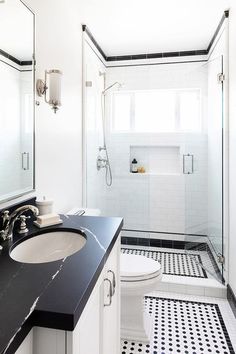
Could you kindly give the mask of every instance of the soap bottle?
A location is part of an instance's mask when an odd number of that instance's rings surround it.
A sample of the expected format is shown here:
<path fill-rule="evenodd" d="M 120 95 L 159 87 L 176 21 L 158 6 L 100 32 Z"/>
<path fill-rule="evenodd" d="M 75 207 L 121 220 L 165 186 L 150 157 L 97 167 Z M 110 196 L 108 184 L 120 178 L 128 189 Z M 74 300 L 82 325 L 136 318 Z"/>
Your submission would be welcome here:
<path fill-rule="evenodd" d="M 137 163 L 138 165 L 138 163 L 136 159 L 135 158 L 132 160 L 131 167 L 131 172 L 134 173 L 138 173 Z"/>

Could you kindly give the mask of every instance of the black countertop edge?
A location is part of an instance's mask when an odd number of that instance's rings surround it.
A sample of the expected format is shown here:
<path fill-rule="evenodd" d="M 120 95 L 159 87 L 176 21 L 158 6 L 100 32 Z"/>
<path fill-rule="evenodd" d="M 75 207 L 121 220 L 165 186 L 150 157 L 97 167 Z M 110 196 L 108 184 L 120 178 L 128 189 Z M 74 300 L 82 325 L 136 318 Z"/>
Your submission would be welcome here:
<path fill-rule="evenodd" d="M 55 227 L 47 228 L 47 230 L 62 229 L 76 229 L 80 230 L 86 228 L 92 232 L 97 236 L 98 241 L 104 244 L 103 251 L 96 240 L 87 233 L 87 239 L 88 249 L 80 252 L 69 257 L 65 263 L 64 267 L 57 277 L 49 282 L 39 296 L 39 300 L 34 310 L 25 321 L 23 316 L 21 325 L 16 328 L 14 323 L 15 334 L 5 342 L 4 346 L 1 342 L 2 338 L 0 336 L 0 354 L 14 354 L 32 328 L 36 326 L 69 331 L 73 331 L 83 311 L 97 281 L 102 271 L 108 257 L 120 233 L 123 223 L 123 219 L 119 218 L 93 217 L 81 216 L 83 217 L 73 216 L 67 217 L 63 216 L 63 225 Z M 82 285 L 77 286 L 75 293 L 73 291 L 74 282 L 67 279 L 72 277 L 72 273 L 76 270 L 77 276 L 78 263 L 90 257 L 92 260 L 92 268 L 89 268 L 88 274 L 82 274 Z M 25 271 L 21 275 L 25 277 L 22 281 L 28 281 L 32 280 L 33 269 L 28 265 L 24 264 L 20 267 L 21 263 L 13 261 L 14 265 L 19 264 L 19 269 Z M 60 303 L 54 303 L 55 295 L 61 294 L 62 298 L 66 294 L 70 300 L 68 303 L 68 311 L 65 311 L 67 305 L 67 301 Z M 61 262 L 52 262 L 47 264 L 51 272 L 45 274 L 53 275 L 55 271 L 55 266 L 59 267 Z M 19 308 L 20 302 L 26 303 L 27 299 L 18 296 L 15 302 L 15 306 Z M 28 236 L 37 235 L 40 231 L 32 225 Z M 7 254 L 8 254 L 10 265 L 12 266 L 12 261 L 7 252 L 0 255 L 0 261 L 2 256 L 6 258 Z M 7 326 L 9 323 L 5 326 L 0 327 L 0 330 L 13 330 Z M 32 296 L 28 305 L 28 311 L 32 305 Z M 4 307 L 0 305 L 0 316 L 4 311 Z M 18 236 L 13 243 L 20 238 Z M 41 268 L 37 265 L 36 270 Z M 78 278 L 81 276 L 78 271 Z M 92 255 L 87 252 L 92 251 Z M 54 263 L 54 267 L 49 267 Z M 27 274 L 31 278 L 27 279 Z M 81 261 L 79 259 L 81 252 Z M 2 285 L 0 277 L 0 286 Z M 35 285 L 38 280 L 35 279 Z M 80 295 L 76 298 L 77 293 Z M 2 290 L 0 287 L 0 295 Z M 15 316 L 12 311 L 13 317 Z"/>

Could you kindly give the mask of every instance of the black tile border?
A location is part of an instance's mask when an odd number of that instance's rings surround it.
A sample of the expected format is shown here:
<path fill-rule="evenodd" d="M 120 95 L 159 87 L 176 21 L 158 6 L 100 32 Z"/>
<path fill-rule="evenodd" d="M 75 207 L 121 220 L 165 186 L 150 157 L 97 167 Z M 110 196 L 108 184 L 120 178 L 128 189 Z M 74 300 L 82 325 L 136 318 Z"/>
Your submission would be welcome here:
<path fill-rule="evenodd" d="M 229 335 L 222 315 L 218 304 L 212 303 L 208 303 L 188 300 L 184 300 L 171 298 L 167 298 L 150 296 L 145 296 L 145 298 L 154 299 L 152 300 L 157 299 L 170 301 L 182 303 L 191 304 L 202 305 L 206 306 L 215 307 L 218 317 L 222 330 L 222 331 L 224 334 L 226 342 L 227 343 L 230 354 L 235 354 L 234 348 L 233 348 L 231 340 Z"/>
<path fill-rule="evenodd" d="M 220 282 L 225 283 L 225 281 L 222 275 L 210 248 L 208 244 L 205 242 L 193 242 L 185 241 L 171 240 L 155 239 L 149 238 L 131 237 L 121 236 L 121 245 L 130 246 L 128 245 L 134 246 L 153 247 L 162 248 L 179 249 L 191 251 L 192 250 L 196 251 L 205 250 L 208 254 L 215 272 Z M 204 269 L 203 267 L 204 271 L 207 271 Z"/>
<path fill-rule="evenodd" d="M 148 238 L 132 237 L 122 236 L 121 239 L 121 244 L 126 245 L 136 245 L 141 246 L 158 247 L 162 248 L 179 249 L 186 249 L 186 245 L 188 245 L 188 248 L 191 247 L 191 249 L 195 250 L 200 247 L 205 246 L 207 251 L 207 243 L 201 242 L 203 243 L 195 242 L 182 241 L 174 240 L 158 239 Z"/>
<path fill-rule="evenodd" d="M 88 28 L 84 23 L 82 26 L 82 31 L 87 33 L 90 39 L 97 49 L 102 56 L 105 61 L 109 62 L 118 61 L 141 60 L 149 59 L 172 58 L 188 56 L 194 56 L 205 55 L 209 54 L 211 48 L 223 24 L 225 19 L 229 17 L 229 10 L 225 10 L 223 15 L 211 40 L 207 48 L 207 49 L 194 50 L 184 51 L 166 52 L 152 53 L 145 53 L 133 55 L 108 56 L 104 52 L 97 42 Z"/>
<path fill-rule="evenodd" d="M 226 18 L 229 18 L 229 10 L 225 10 L 223 15 L 213 36 L 208 46 L 207 50 L 208 54 L 210 50 L 220 30 Z"/>
<path fill-rule="evenodd" d="M 233 313 L 236 319 L 236 297 L 230 285 L 228 283 L 227 288 L 227 299 L 229 303 Z"/>
<path fill-rule="evenodd" d="M 106 61 L 107 61 L 107 57 L 104 52 L 99 45 L 93 36 L 88 28 L 84 23 L 82 26 L 82 31 L 86 33 L 99 52 Z"/>
<path fill-rule="evenodd" d="M 1 55 L 11 61 L 20 66 L 28 66 L 33 64 L 33 61 L 21 61 L 13 56 L 6 52 L 1 49 L 0 50 L 0 55 Z"/>
<path fill-rule="evenodd" d="M 157 252 L 165 254 L 176 254 L 184 256 L 188 256 L 187 255 L 186 253 L 178 253 L 174 252 L 160 251 L 144 250 L 140 249 L 122 247 L 121 250 L 123 249 L 126 250 L 143 251 L 150 252 L 152 253 Z M 208 278 L 207 274 L 204 268 L 201 268 L 204 276 L 191 275 L 171 273 L 172 272 L 166 273 L 165 274 L 163 270 L 163 274 L 170 275 L 180 276 L 185 277 L 199 278 L 201 279 Z M 192 254 L 189 256 L 193 256 L 197 258 L 198 258 L 198 262 L 202 264 L 201 257 L 199 254 Z"/>

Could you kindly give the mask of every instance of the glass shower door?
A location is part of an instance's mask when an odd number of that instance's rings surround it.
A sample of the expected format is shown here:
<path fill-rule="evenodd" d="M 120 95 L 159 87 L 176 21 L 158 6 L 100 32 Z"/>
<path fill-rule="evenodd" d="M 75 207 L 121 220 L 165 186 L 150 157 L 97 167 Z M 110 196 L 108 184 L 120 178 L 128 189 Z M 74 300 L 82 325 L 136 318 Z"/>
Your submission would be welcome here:
<path fill-rule="evenodd" d="M 185 224 L 186 240 L 187 240 L 186 247 L 189 253 L 194 252 L 198 252 L 200 256 L 199 263 L 201 267 L 220 280 L 223 281 L 223 261 L 224 257 L 223 242 L 223 118 L 223 80 L 221 80 L 223 69 L 223 57 L 220 56 L 209 61 L 206 65 L 208 77 L 208 92 L 207 99 L 208 103 L 207 114 L 207 126 L 203 127 L 198 134 L 190 134 L 186 136 L 185 150 L 183 156 L 183 172 L 185 175 L 185 205 L 186 215 Z"/>

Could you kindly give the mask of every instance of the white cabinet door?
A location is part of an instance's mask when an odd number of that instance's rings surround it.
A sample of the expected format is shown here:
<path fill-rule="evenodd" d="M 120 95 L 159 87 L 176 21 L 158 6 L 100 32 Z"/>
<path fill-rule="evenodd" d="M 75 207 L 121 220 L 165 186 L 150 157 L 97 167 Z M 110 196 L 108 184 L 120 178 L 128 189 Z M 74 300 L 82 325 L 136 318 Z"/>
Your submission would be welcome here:
<path fill-rule="evenodd" d="M 73 332 L 67 332 L 67 354 L 103 354 L 101 345 L 102 345 L 101 339 L 102 335 L 102 314 L 103 308 L 101 303 L 103 292 L 103 272 L 102 272 L 83 312 L 76 327 Z"/>
<path fill-rule="evenodd" d="M 33 330 L 31 330 L 18 349 L 15 354 L 33 354 Z"/>
<path fill-rule="evenodd" d="M 66 332 L 62 330 L 51 329 L 47 328 L 35 327 L 33 333 L 33 354 L 65 354 L 65 344 L 66 340 L 65 335 L 66 337 Z"/>
<path fill-rule="evenodd" d="M 107 262 L 105 267 L 104 278 L 104 299 L 103 320 L 103 350 L 102 354 L 120 354 L 120 240 L 118 240 L 112 251 L 110 256 Z M 110 299 L 110 288 L 112 285 L 112 295 Z"/>

